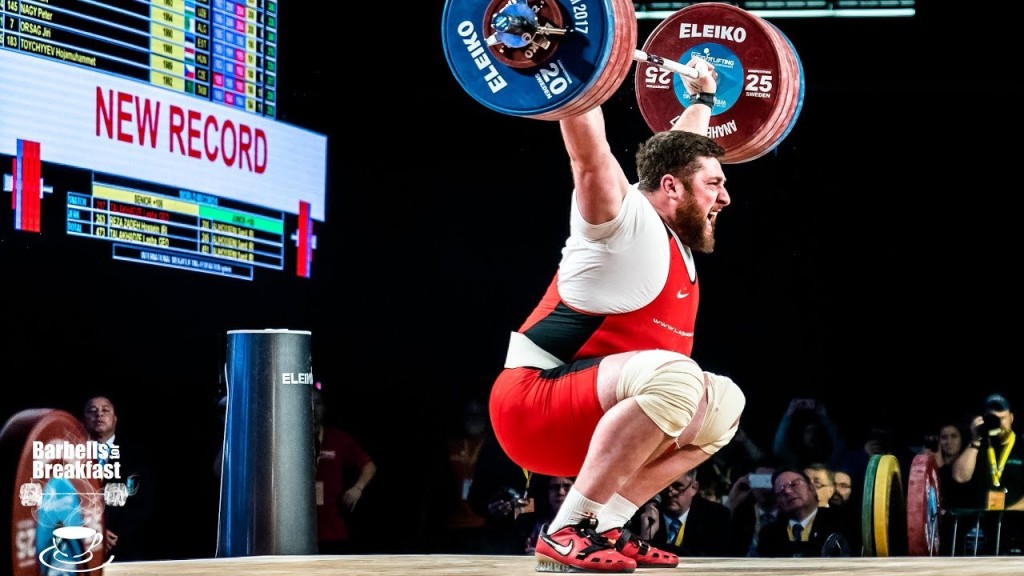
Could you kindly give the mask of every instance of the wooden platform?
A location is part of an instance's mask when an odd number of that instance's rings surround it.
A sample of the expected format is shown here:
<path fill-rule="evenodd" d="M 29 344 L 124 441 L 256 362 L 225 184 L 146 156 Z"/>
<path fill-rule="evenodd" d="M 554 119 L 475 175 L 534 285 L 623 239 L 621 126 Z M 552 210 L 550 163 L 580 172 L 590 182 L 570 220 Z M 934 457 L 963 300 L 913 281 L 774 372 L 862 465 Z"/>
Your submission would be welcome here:
<path fill-rule="evenodd" d="M 102 571 L 105 576 L 456 576 L 537 576 L 535 559 L 529 556 L 413 555 L 353 555 L 349 556 L 275 556 L 123 563 L 113 562 Z M 686 559 L 675 569 L 638 569 L 634 574 L 705 576 L 970 576 L 1024 576 L 1024 556 L 1004 557 L 950 558 L 946 557 L 762 559 L 758 558 L 702 558 Z"/>

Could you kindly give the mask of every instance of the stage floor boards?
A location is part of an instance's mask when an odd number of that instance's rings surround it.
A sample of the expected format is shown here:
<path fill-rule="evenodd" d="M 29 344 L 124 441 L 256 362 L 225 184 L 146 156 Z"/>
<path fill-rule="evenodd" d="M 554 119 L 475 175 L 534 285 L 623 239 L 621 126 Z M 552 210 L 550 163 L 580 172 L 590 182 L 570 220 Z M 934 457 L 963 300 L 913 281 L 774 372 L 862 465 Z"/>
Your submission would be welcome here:
<path fill-rule="evenodd" d="M 147 562 L 117 563 L 116 559 L 103 569 L 104 576 L 427 576 L 536 576 L 535 560 L 529 556 L 418 555 L 352 555 L 348 556 L 268 556 Z M 676 569 L 639 568 L 634 574 L 705 576 L 1001 576 L 1024 576 L 1024 556 L 1007 557 L 938 557 L 761 559 L 757 558 L 702 558 L 684 559 Z"/>

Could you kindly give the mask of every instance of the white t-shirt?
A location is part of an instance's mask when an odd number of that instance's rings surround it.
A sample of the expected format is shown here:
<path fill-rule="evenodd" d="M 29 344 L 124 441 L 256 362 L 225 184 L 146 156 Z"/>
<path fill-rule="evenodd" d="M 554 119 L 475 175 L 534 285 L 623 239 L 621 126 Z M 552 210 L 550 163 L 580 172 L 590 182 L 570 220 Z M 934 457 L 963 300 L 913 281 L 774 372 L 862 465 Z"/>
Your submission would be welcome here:
<path fill-rule="evenodd" d="M 572 195 L 570 234 L 562 251 L 558 283 L 560 296 L 569 306 L 582 311 L 597 314 L 613 314 L 634 311 L 648 304 L 662 291 L 669 272 L 669 244 L 665 241 L 667 228 L 649 200 L 634 183 L 624 197 L 620 211 L 612 221 L 597 225 L 588 224 L 580 213 L 575 189 Z M 691 281 L 695 280 L 695 269 L 691 251 L 672 233 L 682 252 Z"/>

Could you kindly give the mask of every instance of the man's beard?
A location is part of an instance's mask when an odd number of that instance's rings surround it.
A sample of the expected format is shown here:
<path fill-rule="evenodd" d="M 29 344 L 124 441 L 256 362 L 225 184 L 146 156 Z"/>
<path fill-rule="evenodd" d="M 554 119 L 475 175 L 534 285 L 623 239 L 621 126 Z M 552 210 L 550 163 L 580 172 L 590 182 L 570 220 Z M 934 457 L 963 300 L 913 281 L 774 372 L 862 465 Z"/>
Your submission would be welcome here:
<path fill-rule="evenodd" d="M 687 200 L 676 209 L 676 222 L 674 230 L 682 242 L 692 250 L 699 253 L 713 253 L 715 243 L 713 222 L 711 232 L 705 235 L 705 226 L 708 222 L 706 214 L 691 200 Z"/>

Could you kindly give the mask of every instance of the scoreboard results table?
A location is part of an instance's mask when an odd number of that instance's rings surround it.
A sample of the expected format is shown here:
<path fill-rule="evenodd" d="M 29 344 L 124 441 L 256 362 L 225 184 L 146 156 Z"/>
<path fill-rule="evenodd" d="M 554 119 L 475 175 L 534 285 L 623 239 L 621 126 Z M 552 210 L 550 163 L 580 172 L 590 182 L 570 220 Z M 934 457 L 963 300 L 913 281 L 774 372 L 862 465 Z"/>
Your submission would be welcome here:
<path fill-rule="evenodd" d="M 114 258 L 253 280 L 254 265 L 281 270 L 284 266 L 284 215 L 204 194 L 180 191 L 174 197 L 171 192 L 159 193 L 126 186 L 94 182 L 91 194 L 67 192 L 67 234 L 113 241 Z"/>
<path fill-rule="evenodd" d="M 42 0 L 0 0 L 0 15 L 3 19 L 0 44 L 5 49 L 25 52 L 119 75 L 238 108 L 260 115 L 276 117 L 277 33 L 277 0 Z"/>

